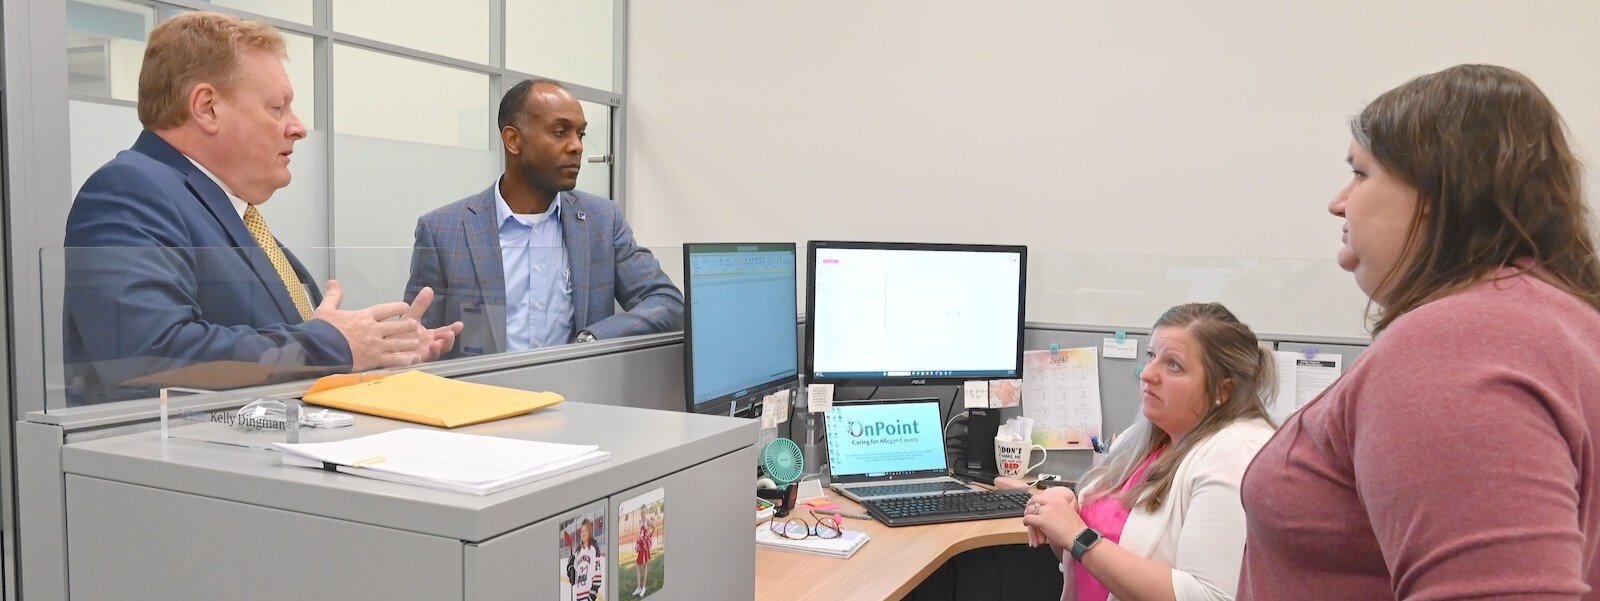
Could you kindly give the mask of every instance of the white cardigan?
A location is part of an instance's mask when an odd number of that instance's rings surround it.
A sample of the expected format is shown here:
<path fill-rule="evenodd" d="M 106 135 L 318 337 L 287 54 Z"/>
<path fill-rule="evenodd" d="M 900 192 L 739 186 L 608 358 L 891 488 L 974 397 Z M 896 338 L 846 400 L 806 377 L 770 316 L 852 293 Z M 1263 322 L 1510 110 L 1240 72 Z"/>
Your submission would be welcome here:
<path fill-rule="evenodd" d="M 1154 512 L 1135 509 L 1126 522 L 1119 545 L 1131 553 L 1170 565 L 1172 584 L 1177 601 L 1231 601 L 1236 595 L 1246 535 L 1246 524 L 1240 496 L 1240 482 L 1249 463 L 1275 431 L 1263 420 L 1248 420 L 1229 425 L 1190 451 L 1178 467 L 1171 489 L 1161 507 Z M 1070 582 L 1073 567 L 1068 563 L 1064 568 Z M 1071 594 L 1075 588 L 1069 583 L 1066 593 Z"/>

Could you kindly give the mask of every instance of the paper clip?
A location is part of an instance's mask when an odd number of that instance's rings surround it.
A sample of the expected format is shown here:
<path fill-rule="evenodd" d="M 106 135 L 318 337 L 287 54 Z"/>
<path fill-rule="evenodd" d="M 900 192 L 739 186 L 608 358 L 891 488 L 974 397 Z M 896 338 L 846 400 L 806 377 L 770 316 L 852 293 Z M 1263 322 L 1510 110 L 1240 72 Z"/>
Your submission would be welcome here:
<path fill-rule="evenodd" d="M 1122 344 L 1126 342 L 1126 332 L 1122 330 L 1117 330 L 1115 333 L 1115 339 L 1118 344 Z"/>
<path fill-rule="evenodd" d="M 1315 359 L 1318 353 L 1317 347 L 1313 345 L 1307 345 L 1304 350 L 1303 353 L 1306 359 Z"/>

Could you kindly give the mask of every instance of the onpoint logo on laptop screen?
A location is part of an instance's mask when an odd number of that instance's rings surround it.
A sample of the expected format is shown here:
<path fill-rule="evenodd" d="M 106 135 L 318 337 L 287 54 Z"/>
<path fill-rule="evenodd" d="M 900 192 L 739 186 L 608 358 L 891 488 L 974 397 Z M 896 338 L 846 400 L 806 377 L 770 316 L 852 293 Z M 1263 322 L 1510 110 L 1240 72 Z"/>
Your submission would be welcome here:
<path fill-rule="evenodd" d="M 829 463 L 833 476 L 874 476 L 913 472 L 940 471 L 946 469 L 946 459 L 940 426 L 940 409 L 938 400 L 912 402 L 834 404 L 828 416 L 828 437 Z"/>

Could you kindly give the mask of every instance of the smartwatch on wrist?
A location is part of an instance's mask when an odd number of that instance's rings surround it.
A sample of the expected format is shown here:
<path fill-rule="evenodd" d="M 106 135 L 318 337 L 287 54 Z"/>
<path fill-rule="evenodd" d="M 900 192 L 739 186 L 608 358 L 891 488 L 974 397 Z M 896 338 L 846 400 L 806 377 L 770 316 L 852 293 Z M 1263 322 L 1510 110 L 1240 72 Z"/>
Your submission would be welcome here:
<path fill-rule="evenodd" d="M 598 339 L 590 332 L 585 330 L 580 332 L 574 337 L 574 342 L 581 343 L 593 342 Z"/>
<path fill-rule="evenodd" d="M 1087 528 L 1074 537 L 1071 550 L 1071 556 L 1076 560 L 1080 559 L 1090 548 L 1099 542 L 1102 538 L 1099 532 L 1091 528 Z"/>

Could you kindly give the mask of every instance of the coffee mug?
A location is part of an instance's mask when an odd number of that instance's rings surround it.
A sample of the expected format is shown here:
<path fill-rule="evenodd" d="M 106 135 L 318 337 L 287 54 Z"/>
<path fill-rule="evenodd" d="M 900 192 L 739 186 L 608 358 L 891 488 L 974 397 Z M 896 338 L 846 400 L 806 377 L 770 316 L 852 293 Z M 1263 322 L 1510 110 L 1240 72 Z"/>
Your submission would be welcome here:
<path fill-rule="evenodd" d="M 1012 478 L 1020 478 L 1044 463 L 1048 452 L 1042 445 L 1032 444 L 1028 441 L 1022 440 L 995 438 L 995 456 L 998 469 L 1000 475 Z M 1034 449 L 1041 451 L 1041 460 L 1029 466 L 1028 462 Z"/>

